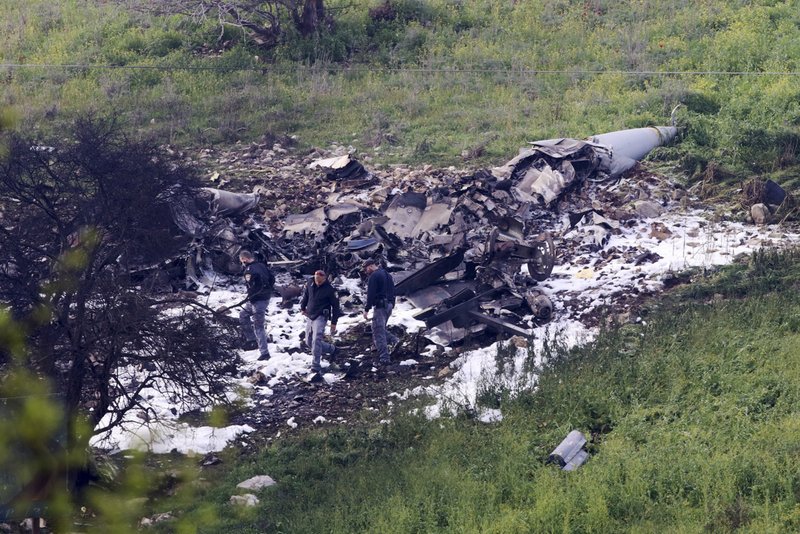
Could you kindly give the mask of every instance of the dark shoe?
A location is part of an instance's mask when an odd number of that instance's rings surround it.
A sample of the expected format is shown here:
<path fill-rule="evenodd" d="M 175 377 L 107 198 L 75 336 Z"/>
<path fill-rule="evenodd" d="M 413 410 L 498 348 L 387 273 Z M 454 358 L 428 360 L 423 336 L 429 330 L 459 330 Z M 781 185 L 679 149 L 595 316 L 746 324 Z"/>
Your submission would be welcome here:
<path fill-rule="evenodd" d="M 306 379 L 307 382 L 312 383 L 319 383 L 324 381 L 323 375 L 319 372 L 315 371 L 312 371 L 312 372 Z"/>
<path fill-rule="evenodd" d="M 404 367 L 399 364 L 388 363 L 382 365 L 380 369 L 385 374 L 398 374 L 403 371 Z"/>
<path fill-rule="evenodd" d="M 395 355 L 395 354 L 399 353 L 403 345 L 403 340 L 402 338 L 398 338 L 396 342 L 388 345 L 388 349 L 390 356 L 390 357 Z"/>
<path fill-rule="evenodd" d="M 244 350 L 254 350 L 258 348 L 258 345 L 256 340 L 251 340 L 253 341 L 244 341 L 242 344 L 241 348 Z"/>
<path fill-rule="evenodd" d="M 258 361 L 265 361 L 269 360 L 271 356 L 270 355 L 269 353 L 265 354 L 261 354 L 258 359 Z"/>

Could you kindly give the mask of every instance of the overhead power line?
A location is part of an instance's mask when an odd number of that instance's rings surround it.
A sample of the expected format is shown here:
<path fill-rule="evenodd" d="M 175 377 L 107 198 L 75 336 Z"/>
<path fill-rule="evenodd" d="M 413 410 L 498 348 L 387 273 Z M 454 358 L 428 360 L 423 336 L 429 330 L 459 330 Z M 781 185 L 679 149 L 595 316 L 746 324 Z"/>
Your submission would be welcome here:
<path fill-rule="evenodd" d="M 39 64 L 1 63 L 0 68 L 13 69 L 53 69 L 86 70 L 99 69 L 122 70 L 192 71 L 218 71 L 222 72 L 243 71 L 274 72 L 279 73 L 309 71 L 374 72 L 423 73 L 472 74 L 542 75 L 597 75 L 606 74 L 640 76 L 690 76 L 694 75 L 717 76 L 799 76 L 800 71 L 725 71 L 703 70 L 678 71 L 634 70 L 572 69 L 512 69 L 464 68 L 420 67 L 416 68 L 404 67 L 343 66 L 334 65 L 324 66 L 296 66 L 292 67 L 268 66 L 200 66 L 178 65 L 123 65 L 101 64 Z"/>

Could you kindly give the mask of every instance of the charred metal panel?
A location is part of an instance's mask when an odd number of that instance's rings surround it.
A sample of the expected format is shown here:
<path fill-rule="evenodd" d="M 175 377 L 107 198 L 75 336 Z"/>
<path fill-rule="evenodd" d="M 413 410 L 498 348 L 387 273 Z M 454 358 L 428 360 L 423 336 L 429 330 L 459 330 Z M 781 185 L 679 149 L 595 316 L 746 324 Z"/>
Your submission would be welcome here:
<path fill-rule="evenodd" d="M 253 209 L 258 205 L 259 199 L 259 195 L 252 193 L 248 194 L 240 193 L 235 193 L 214 188 L 202 188 L 203 193 L 199 198 L 208 203 L 208 213 L 213 216 L 220 216 L 225 217 L 239 215 L 247 212 Z"/>
<path fill-rule="evenodd" d="M 388 218 L 387 222 L 383 226 L 387 232 L 394 234 L 401 238 L 409 238 L 415 235 L 416 227 L 422 216 L 427 204 L 427 200 L 426 196 L 420 193 L 408 192 L 397 196 L 390 204 L 384 213 Z"/>
<path fill-rule="evenodd" d="M 395 289 L 397 295 L 407 295 L 432 284 L 447 273 L 458 267 L 462 262 L 464 258 L 464 251 L 460 249 L 450 255 L 439 259 L 414 273 L 396 285 Z"/>

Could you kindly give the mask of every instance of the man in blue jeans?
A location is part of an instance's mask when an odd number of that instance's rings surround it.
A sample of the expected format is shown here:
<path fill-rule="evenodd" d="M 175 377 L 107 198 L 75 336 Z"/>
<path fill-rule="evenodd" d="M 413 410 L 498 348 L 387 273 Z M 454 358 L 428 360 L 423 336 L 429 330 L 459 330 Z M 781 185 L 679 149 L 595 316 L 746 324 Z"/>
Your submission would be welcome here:
<path fill-rule="evenodd" d="M 309 281 L 304 290 L 300 305 L 301 311 L 307 318 L 306 327 L 306 342 L 312 353 L 313 359 L 311 369 L 313 373 L 321 373 L 321 355 L 325 353 L 333 357 L 336 351 L 335 346 L 323 340 L 325 326 L 328 319 L 330 319 L 330 334 L 335 335 L 338 319 L 341 314 L 338 295 L 328 280 L 325 271 L 317 270 L 314 274 L 313 279 Z"/>
<path fill-rule="evenodd" d="M 242 250 L 239 254 L 239 259 L 244 268 L 244 277 L 247 288 L 247 297 L 239 316 L 240 328 L 245 350 L 249 350 L 257 347 L 260 353 L 259 360 L 266 360 L 270 359 L 267 336 L 265 330 L 265 316 L 274 285 L 274 276 L 265 264 L 256 261 L 254 254 L 247 250 Z"/>
<path fill-rule="evenodd" d="M 374 308 L 372 320 L 372 331 L 373 339 L 378 356 L 379 364 L 386 365 L 391 362 L 387 344 L 395 345 L 398 341 L 397 337 L 387 330 L 387 323 L 395 303 L 395 292 L 393 278 L 375 259 L 365 261 L 363 268 L 368 277 L 367 286 L 367 299 L 363 315 L 367 320 L 369 310 Z"/>

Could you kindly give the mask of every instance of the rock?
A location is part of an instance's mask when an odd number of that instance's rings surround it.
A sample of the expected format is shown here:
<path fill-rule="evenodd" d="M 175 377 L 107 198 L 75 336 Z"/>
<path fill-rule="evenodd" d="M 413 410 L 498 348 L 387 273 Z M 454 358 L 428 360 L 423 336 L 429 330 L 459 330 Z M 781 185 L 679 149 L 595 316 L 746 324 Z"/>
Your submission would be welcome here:
<path fill-rule="evenodd" d="M 275 480 L 269 476 L 265 475 L 259 475 L 251 478 L 238 484 L 237 487 L 241 489 L 258 491 L 266 487 L 272 486 L 276 484 Z"/>
<path fill-rule="evenodd" d="M 247 379 L 247 382 L 254 385 L 263 385 L 267 384 L 268 380 L 266 375 L 260 371 L 257 371 Z"/>
<path fill-rule="evenodd" d="M 765 204 L 760 203 L 752 205 L 750 210 L 750 214 L 755 224 L 760 225 L 766 224 L 769 220 L 771 215 L 769 210 Z"/>
<path fill-rule="evenodd" d="M 651 223 L 651 230 L 650 237 L 662 241 L 670 237 L 672 233 L 663 223 L 657 222 Z"/>
<path fill-rule="evenodd" d="M 638 216 L 642 218 L 654 218 L 663 214 L 664 210 L 662 206 L 655 202 L 647 200 L 642 200 L 634 202 L 634 208 Z"/>
<path fill-rule="evenodd" d="M 524 338 L 521 336 L 513 336 L 510 340 L 511 344 L 518 348 L 522 348 L 523 349 L 528 347 L 528 341 Z"/>
<path fill-rule="evenodd" d="M 150 527 L 155 524 L 161 522 L 167 521 L 173 519 L 172 512 L 166 512 L 162 513 L 140 519 L 139 524 L 140 527 Z"/>
<path fill-rule="evenodd" d="M 229 500 L 229 503 L 236 506 L 253 507 L 259 504 L 259 499 L 254 495 L 249 493 L 242 495 L 232 495 Z"/>

